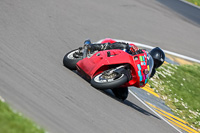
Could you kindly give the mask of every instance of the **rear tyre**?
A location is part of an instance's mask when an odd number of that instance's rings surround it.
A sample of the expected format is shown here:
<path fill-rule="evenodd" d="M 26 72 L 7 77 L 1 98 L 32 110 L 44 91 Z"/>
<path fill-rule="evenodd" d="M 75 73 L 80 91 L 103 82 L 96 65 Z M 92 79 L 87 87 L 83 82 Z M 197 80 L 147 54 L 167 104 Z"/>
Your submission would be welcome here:
<path fill-rule="evenodd" d="M 116 97 L 124 101 L 128 96 L 128 87 L 119 87 L 121 88 L 116 88 L 112 89 L 112 91 Z"/>
<path fill-rule="evenodd" d="M 79 49 L 74 49 L 76 50 L 73 50 L 69 52 L 64 56 L 63 61 L 63 65 L 68 68 L 72 70 L 76 70 L 76 63 L 82 59 L 83 55 L 82 53 L 79 53 Z"/>
<path fill-rule="evenodd" d="M 93 78 L 91 80 L 91 85 L 96 88 L 102 90 L 111 89 L 116 88 L 124 84 L 128 81 L 128 79 L 126 75 L 122 73 L 120 74 L 116 72 L 113 71 L 113 72 L 106 71 L 102 73 L 97 75 Z"/>

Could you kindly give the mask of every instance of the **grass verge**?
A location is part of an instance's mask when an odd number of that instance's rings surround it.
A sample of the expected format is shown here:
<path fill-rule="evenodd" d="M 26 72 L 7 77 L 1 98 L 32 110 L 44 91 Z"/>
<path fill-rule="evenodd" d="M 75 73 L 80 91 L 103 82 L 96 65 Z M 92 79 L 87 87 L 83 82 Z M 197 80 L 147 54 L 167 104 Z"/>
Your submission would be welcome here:
<path fill-rule="evenodd" d="M 200 6 L 200 0 L 187 0 L 187 1 L 192 3 L 198 6 Z"/>
<path fill-rule="evenodd" d="M 0 133 L 45 133 L 44 129 L 39 128 L 35 123 L 21 115 L 20 113 L 16 112 L 15 112 L 4 102 L 0 100 Z"/>
<path fill-rule="evenodd" d="M 199 131 L 200 131 L 200 82 L 200 65 L 197 64 L 193 65 L 179 65 L 181 66 L 170 64 L 166 64 L 168 65 L 164 65 L 158 69 L 155 75 L 149 83 L 155 90 L 155 91 L 161 95 L 161 97 L 170 108 L 171 108 L 175 115 L 181 118 L 186 121 L 194 128 Z"/>

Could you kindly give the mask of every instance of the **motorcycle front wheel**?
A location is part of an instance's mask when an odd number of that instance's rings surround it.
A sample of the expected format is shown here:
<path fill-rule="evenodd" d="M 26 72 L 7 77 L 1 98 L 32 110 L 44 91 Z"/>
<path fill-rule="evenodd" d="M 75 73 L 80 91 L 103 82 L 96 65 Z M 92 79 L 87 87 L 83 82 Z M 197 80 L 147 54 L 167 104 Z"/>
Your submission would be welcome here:
<path fill-rule="evenodd" d="M 120 73 L 114 72 L 114 71 L 110 73 L 109 70 L 108 72 L 104 72 L 95 76 L 95 77 L 91 79 L 91 82 L 90 82 L 92 86 L 98 89 L 103 90 L 117 88 L 124 84 L 128 81 L 128 77 L 124 74 L 123 73 L 119 74 Z"/>
<path fill-rule="evenodd" d="M 68 68 L 72 70 L 76 70 L 76 63 L 82 59 L 83 55 L 83 54 L 79 52 L 79 49 L 74 49 L 76 50 L 73 50 L 69 52 L 64 56 L 63 61 L 63 65 Z"/>

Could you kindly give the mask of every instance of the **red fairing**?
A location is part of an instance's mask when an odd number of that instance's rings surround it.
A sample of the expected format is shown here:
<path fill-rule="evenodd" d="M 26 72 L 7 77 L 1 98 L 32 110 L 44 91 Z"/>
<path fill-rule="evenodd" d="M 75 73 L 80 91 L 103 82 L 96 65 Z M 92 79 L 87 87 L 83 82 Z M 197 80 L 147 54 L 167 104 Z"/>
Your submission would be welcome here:
<path fill-rule="evenodd" d="M 96 53 L 91 57 L 89 58 L 85 58 L 77 63 L 77 69 L 81 75 L 83 75 L 88 79 L 90 80 L 91 79 L 98 74 L 102 73 L 103 71 L 108 70 L 111 66 L 116 65 L 130 64 L 132 78 L 130 81 L 123 85 L 124 86 L 130 86 L 143 87 L 146 83 L 147 76 L 143 73 L 146 68 L 147 70 L 147 63 L 146 59 L 147 55 L 145 51 L 144 53 L 138 55 L 134 55 L 134 56 L 125 52 L 121 50 L 115 49 L 111 50 L 100 51 Z M 105 39 L 103 42 L 109 41 L 110 42 L 114 42 L 114 40 L 109 39 Z M 111 52 L 110 53 L 111 56 L 109 58 L 107 52 Z M 138 63 L 140 66 L 140 68 L 138 68 Z"/>
<path fill-rule="evenodd" d="M 97 72 L 97 70 L 101 68 L 102 66 L 106 66 L 112 64 L 112 65 L 117 64 L 119 64 L 132 63 L 130 59 L 130 58 L 129 54 L 121 50 L 116 50 L 110 50 L 100 51 L 95 54 L 91 57 L 89 58 L 85 58 L 77 63 L 77 66 L 80 68 L 88 75 L 92 78 L 94 77 Z M 111 55 L 111 57 L 107 57 L 107 52 L 109 51 Z"/>

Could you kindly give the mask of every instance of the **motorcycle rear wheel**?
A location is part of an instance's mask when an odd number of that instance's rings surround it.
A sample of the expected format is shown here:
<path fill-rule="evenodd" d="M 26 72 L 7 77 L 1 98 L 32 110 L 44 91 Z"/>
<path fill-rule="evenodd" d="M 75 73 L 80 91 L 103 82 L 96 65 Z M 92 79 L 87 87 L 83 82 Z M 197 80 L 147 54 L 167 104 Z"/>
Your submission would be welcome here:
<path fill-rule="evenodd" d="M 112 89 L 112 91 L 116 97 L 124 101 L 128 96 L 128 87 L 119 87 L 121 88 L 116 88 Z"/>
<path fill-rule="evenodd" d="M 64 56 L 63 61 L 63 65 L 71 70 L 76 70 L 76 63 L 82 59 L 83 55 L 77 52 L 79 52 L 79 49 L 74 49 L 76 50 L 73 50 L 69 52 Z"/>
<path fill-rule="evenodd" d="M 91 82 L 90 82 L 92 86 L 98 89 L 103 90 L 117 88 L 122 85 L 126 83 L 128 81 L 128 77 L 124 74 L 122 73 L 120 74 L 113 71 L 114 72 L 107 74 L 109 73 L 104 72 L 95 76 L 95 77 L 91 79 Z"/>

